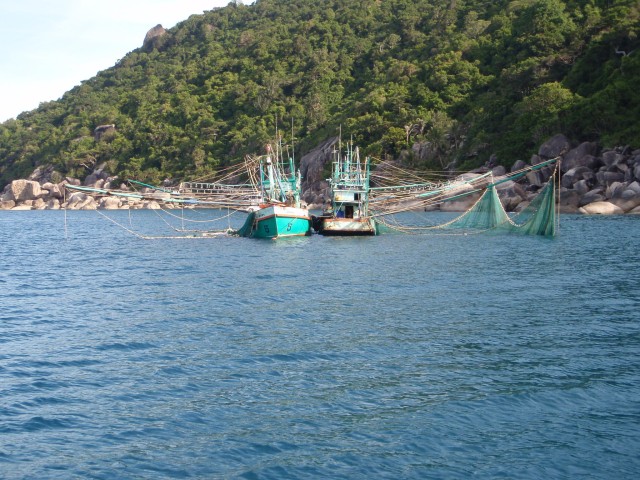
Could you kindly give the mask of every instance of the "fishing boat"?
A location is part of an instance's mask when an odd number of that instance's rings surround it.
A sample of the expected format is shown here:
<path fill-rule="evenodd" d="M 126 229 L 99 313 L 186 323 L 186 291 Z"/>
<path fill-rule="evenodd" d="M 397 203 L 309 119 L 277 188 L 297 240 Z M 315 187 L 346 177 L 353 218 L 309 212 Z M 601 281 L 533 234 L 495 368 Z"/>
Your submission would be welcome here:
<path fill-rule="evenodd" d="M 334 159 L 332 167 L 332 176 L 329 180 L 331 200 L 331 206 L 320 216 L 313 219 L 315 230 L 322 235 L 345 236 L 358 236 L 377 235 L 376 223 L 373 217 L 369 215 L 369 184 L 370 160 L 367 156 L 364 162 L 360 162 L 359 149 L 348 144 L 346 153 L 342 156 L 339 151 L 334 152 Z"/>
<path fill-rule="evenodd" d="M 311 219 L 308 209 L 301 204 L 300 196 L 301 190 L 301 178 L 299 170 L 295 170 L 294 159 L 290 157 L 288 162 L 284 163 L 281 147 L 275 152 L 267 145 L 267 154 L 257 158 L 259 182 L 261 196 L 261 203 L 252 209 L 242 227 L 235 232 L 241 237 L 266 238 L 275 238 L 293 236 L 304 236 L 311 234 Z"/>

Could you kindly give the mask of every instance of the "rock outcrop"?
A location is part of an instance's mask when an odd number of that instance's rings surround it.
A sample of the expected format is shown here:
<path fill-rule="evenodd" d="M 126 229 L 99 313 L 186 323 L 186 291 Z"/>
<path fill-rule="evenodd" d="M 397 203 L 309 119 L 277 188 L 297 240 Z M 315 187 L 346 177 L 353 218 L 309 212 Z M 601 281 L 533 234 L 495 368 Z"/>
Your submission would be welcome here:
<path fill-rule="evenodd" d="M 300 165 L 300 170 L 302 181 L 303 200 L 311 207 L 322 207 L 329 198 L 329 185 L 326 180 L 330 173 L 326 173 L 330 168 L 333 154 L 339 139 L 338 137 L 332 137 L 322 143 L 302 157 Z"/>
<path fill-rule="evenodd" d="M 66 209 L 70 210 L 121 209 L 156 209 L 161 207 L 159 202 L 164 198 L 169 198 L 169 194 L 153 194 L 158 201 L 113 196 L 95 197 L 84 192 L 74 191 L 65 188 L 65 184 L 76 186 L 82 185 L 95 188 L 110 188 L 125 187 L 117 184 L 118 177 L 109 176 L 104 170 L 104 165 L 100 165 L 82 181 L 78 179 L 67 177 L 63 181 L 56 183 L 49 181 L 56 177 L 63 177 L 49 168 L 37 168 L 29 178 L 15 180 L 6 186 L 0 195 L 0 210 L 51 210 Z M 172 204 L 163 206 L 163 208 L 173 208 Z M 32 179 L 38 178 L 41 182 Z"/>
<path fill-rule="evenodd" d="M 115 132 L 116 128 L 116 124 L 108 124 L 106 125 L 101 125 L 97 126 L 94 130 L 94 140 L 97 142 L 105 137 L 112 136 Z"/>
<path fill-rule="evenodd" d="M 597 145 L 590 142 L 585 142 L 560 155 L 561 163 L 561 178 L 560 201 L 561 211 L 568 213 L 605 214 L 615 214 L 630 213 L 640 205 L 640 167 L 640 150 L 631 151 L 628 147 L 602 150 L 598 155 Z M 540 150 L 540 156 L 546 151 L 543 145 Z"/>
<path fill-rule="evenodd" d="M 161 48 L 163 38 L 167 33 L 166 29 L 164 29 L 162 25 L 158 24 L 147 32 L 144 39 L 143 46 L 144 49 L 149 51 L 155 49 Z"/>
<path fill-rule="evenodd" d="M 580 208 L 580 213 L 593 214 L 603 214 L 607 215 L 616 214 L 621 214 L 625 213 L 624 210 L 609 202 L 603 201 L 597 201 Z"/>
<path fill-rule="evenodd" d="M 5 191 L 3 197 L 3 201 L 12 200 L 17 203 L 38 199 L 42 197 L 43 192 L 39 183 L 35 181 L 20 179 L 12 182 Z"/>

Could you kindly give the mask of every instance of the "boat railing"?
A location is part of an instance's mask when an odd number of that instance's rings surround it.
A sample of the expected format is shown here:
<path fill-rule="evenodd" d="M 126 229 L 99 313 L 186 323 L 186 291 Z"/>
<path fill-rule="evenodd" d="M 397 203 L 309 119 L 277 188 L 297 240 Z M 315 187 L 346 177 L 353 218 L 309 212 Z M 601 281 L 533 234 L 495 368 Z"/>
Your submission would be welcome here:
<path fill-rule="evenodd" d="M 180 189 L 181 193 L 200 194 L 218 194 L 226 192 L 231 192 L 236 193 L 242 191 L 252 191 L 256 189 L 250 184 L 237 184 L 235 185 L 231 184 L 209 183 L 185 182 L 181 184 Z"/>

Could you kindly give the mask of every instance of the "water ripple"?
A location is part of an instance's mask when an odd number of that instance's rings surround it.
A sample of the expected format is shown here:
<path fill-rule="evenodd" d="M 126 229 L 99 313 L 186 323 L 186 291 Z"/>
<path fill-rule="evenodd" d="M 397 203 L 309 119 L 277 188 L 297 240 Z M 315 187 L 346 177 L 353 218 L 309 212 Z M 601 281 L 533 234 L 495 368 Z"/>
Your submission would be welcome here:
<path fill-rule="evenodd" d="M 229 238 L 206 242 L 146 242 L 109 230 L 96 249 L 96 234 L 106 227 L 89 212 L 74 212 L 69 220 L 70 240 L 54 241 L 40 232 L 58 229 L 63 218 L 54 212 L 12 212 L 13 229 L 40 240 L 28 242 L 7 238 L 19 253 L 0 273 L 0 478 L 351 478 L 609 478 L 635 479 L 640 473 L 640 327 L 638 323 L 640 268 L 636 246 L 640 225 L 635 219 L 567 217 L 558 238 L 385 236 L 369 239 L 334 239 L 317 236 L 293 241 L 264 242 Z M 143 225 L 154 226 L 156 213 L 140 212 Z M 0 214 L 0 233 L 8 221 Z"/>

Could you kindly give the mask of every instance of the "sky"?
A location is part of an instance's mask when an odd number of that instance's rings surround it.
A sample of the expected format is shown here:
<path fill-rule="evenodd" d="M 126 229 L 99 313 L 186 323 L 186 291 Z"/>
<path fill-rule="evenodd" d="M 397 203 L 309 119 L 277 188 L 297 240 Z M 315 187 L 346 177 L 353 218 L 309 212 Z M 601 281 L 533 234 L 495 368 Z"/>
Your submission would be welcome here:
<path fill-rule="evenodd" d="M 0 123 L 25 112 L 37 108 L 40 103 L 59 99 L 63 94 L 82 82 L 113 66 L 129 52 L 142 46 L 146 32 L 159 23 L 167 30 L 192 15 L 228 5 L 229 0 L 16 0 L 5 0 L 0 7 Z"/>

